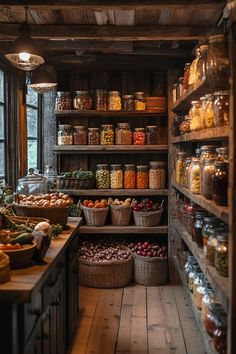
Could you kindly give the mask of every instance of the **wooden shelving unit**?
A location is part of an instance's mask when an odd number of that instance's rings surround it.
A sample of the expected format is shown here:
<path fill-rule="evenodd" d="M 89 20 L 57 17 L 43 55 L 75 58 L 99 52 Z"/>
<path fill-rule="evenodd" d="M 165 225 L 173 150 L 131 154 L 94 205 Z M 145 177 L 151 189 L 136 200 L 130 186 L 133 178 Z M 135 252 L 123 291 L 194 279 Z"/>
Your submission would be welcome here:
<path fill-rule="evenodd" d="M 162 113 L 161 114 L 159 110 L 154 110 L 134 111 L 108 111 L 88 110 L 66 110 L 62 111 L 54 111 L 54 114 L 59 117 L 60 116 L 66 117 L 67 116 L 73 116 L 78 117 L 82 116 L 91 117 L 119 117 L 123 116 L 127 117 L 140 116 L 149 116 L 164 117 L 168 114 L 166 113 Z"/>
<path fill-rule="evenodd" d="M 96 154 L 101 154 L 105 152 L 114 154 L 125 153 L 131 153 L 133 154 L 142 152 L 143 153 L 160 153 L 168 151 L 168 145 L 54 145 L 53 148 L 54 153 L 59 154 Z"/>
<path fill-rule="evenodd" d="M 131 234 L 129 233 L 136 234 L 168 234 L 168 226 L 145 227 L 141 227 L 133 225 L 126 226 L 120 227 L 122 226 L 118 226 L 106 225 L 102 227 L 92 227 L 84 225 L 83 224 L 80 228 L 80 233 L 85 234 Z"/>
<path fill-rule="evenodd" d="M 72 196 L 90 197 L 103 196 L 128 196 L 132 197 L 143 196 L 168 196 L 168 189 L 157 190 L 151 189 L 91 189 L 83 190 L 63 189 L 59 189 L 57 190 Z"/>
<path fill-rule="evenodd" d="M 200 131 L 192 132 L 181 135 L 177 137 L 173 137 L 172 139 L 172 143 L 175 144 L 185 142 L 192 142 L 212 140 L 228 139 L 229 130 L 229 126 L 224 126 L 220 127 L 217 127 Z"/>

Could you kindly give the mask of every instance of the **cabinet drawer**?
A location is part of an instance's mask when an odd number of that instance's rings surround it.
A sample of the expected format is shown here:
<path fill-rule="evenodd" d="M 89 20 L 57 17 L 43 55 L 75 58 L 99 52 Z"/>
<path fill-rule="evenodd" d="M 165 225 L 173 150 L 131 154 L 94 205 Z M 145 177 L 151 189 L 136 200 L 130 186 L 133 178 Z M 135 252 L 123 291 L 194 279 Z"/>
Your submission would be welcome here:
<path fill-rule="evenodd" d="M 42 313 L 42 294 L 40 290 L 33 298 L 31 303 L 27 304 L 24 305 L 24 341 L 25 343 L 32 332 L 33 332 L 38 321 Z"/>
<path fill-rule="evenodd" d="M 44 286 L 43 287 L 43 310 L 44 310 L 50 305 L 51 301 L 54 296 L 55 292 L 56 292 L 58 287 L 64 276 L 65 270 L 65 262 L 61 261 L 60 263 L 59 261 L 52 275 L 50 275 L 46 281 Z"/>

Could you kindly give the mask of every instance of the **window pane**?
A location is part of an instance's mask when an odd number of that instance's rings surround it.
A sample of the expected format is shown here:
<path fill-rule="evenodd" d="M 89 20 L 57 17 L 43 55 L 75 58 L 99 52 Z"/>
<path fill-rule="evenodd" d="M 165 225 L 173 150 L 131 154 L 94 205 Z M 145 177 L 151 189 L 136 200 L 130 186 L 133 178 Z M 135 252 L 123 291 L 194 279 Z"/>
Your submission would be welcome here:
<path fill-rule="evenodd" d="M 3 71 L 0 70 L 0 102 L 4 102 L 4 75 Z"/>
<path fill-rule="evenodd" d="M 0 143 L 0 176 L 4 176 L 5 174 L 5 156 L 4 147 L 4 143 Z"/>
<path fill-rule="evenodd" d="M 38 93 L 34 90 L 28 86 L 27 88 L 26 103 L 27 104 L 32 105 L 36 107 L 38 107 Z"/>
<path fill-rule="evenodd" d="M 31 168 L 37 169 L 37 141 L 34 141 L 29 139 L 28 142 L 28 169 Z"/>
<path fill-rule="evenodd" d="M 27 133 L 28 137 L 32 137 L 37 138 L 37 119 L 37 110 L 27 107 Z"/>
<path fill-rule="evenodd" d="M 4 134 L 5 136 L 4 131 L 4 111 L 3 106 L 0 105 L 0 139 L 4 139 Z"/>

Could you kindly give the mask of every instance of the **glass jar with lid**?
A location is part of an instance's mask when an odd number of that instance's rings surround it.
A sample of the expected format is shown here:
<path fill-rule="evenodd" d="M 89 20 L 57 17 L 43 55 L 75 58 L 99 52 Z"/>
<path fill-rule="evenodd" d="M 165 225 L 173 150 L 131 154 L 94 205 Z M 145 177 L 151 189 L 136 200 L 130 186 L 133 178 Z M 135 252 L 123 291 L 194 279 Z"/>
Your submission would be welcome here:
<path fill-rule="evenodd" d="M 215 97 L 213 105 L 214 115 L 214 125 L 217 127 L 227 125 L 229 124 L 229 92 L 227 91 L 219 91 L 214 94 Z"/>
<path fill-rule="evenodd" d="M 133 134 L 133 144 L 136 145 L 145 145 L 146 137 L 145 132 L 145 128 L 135 128 Z"/>
<path fill-rule="evenodd" d="M 159 143 L 159 139 L 158 128 L 157 126 L 147 126 L 146 129 L 146 144 L 149 145 L 157 145 Z"/>
<path fill-rule="evenodd" d="M 204 162 L 201 169 L 201 195 L 202 195 L 207 199 L 212 199 L 212 177 L 215 171 L 215 167 L 214 163 L 215 159 L 213 158 L 205 158 Z"/>
<path fill-rule="evenodd" d="M 214 347 L 219 354 L 226 354 L 227 352 L 227 314 L 222 311 L 219 316 L 215 319 L 215 329 L 213 333 L 213 343 Z"/>
<path fill-rule="evenodd" d="M 55 109 L 59 111 L 70 110 L 72 109 L 72 100 L 70 94 L 70 92 L 66 91 L 58 91 L 57 93 L 56 100 Z"/>
<path fill-rule="evenodd" d="M 191 107 L 189 111 L 190 125 L 191 132 L 192 131 L 196 131 L 201 129 L 201 115 L 200 102 L 198 101 L 192 101 L 191 103 Z"/>
<path fill-rule="evenodd" d="M 203 286 L 205 283 L 205 277 L 203 273 L 201 272 L 199 272 L 195 278 L 193 284 L 193 290 L 194 302 L 195 300 L 197 287 L 199 286 Z"/>
<path fill-rule="evenodd" d="M 206 96 L 202 96 L 199 101 L 200 107 L 200 126 L 199 130 L 202 130 L 206 128 L 205 123 L 205 112 L 206 100 Z"/>
<path fill-rule="evenodd" d="M 152 189 L 164 189 L 166 186 L 166 164 L 165 162 L 151 161 L 149 163 L 150 166 L 149 171 L 149 188 Z"/>
<path fill-rule="evenodd" d="M 124 188 L 127 189 L 134 189 L 136 185 L 136 166 L 133 164 L 126 164 L 124 167 Z"/>
<path fill-rule="evenodd" d="M 203 238 L 203 251 L 206 256 L 207 254 L 207 245 L 208 239 L 210 235 L 210 230 L 214 230 L 222 226 L 223 228 L 223 224 L 221 220 L 214 216 L 206 216 L 208 217 L 204 217 L 203 224 L 202 232 Z"/>
<path fill-rule="evenodd" d="M 59 125 L 58 133 L 57 135 L 57 139 L 58 145 L 72 145 L 73 143 L 73 137 L 72 126 L 68 124 L 63 124 L 65 125 Z"/>
<path fill-rule="evenodd" d="M 209 285 L 206 289 L 206 294 L 203 296 L 202 301 L 201 316 L 201 320 L 204 325 L 205 325 L 205 320 L 206 316 L 209 312 L 209 307 L 211 303 L 216 303 L 217 301 L 215 295 Z"/>
<path fill-rule="evenodd" d="M 215 329 L 216 329 L 216 321 L 221 315 L 223 311 L 221 305 L 218 303 L 210 303 L 209 306 L 209 310 L 206 315 L 205 320 L 205 329 L 209 336 L 212 337 L 213 337 Z"/>
<path fill-rule="evenodd" d="M 115 111 L 120 111 L 122 108 L 121 100 L 121 96 L 119 91 L 109 91 L 108 102 L 108 110 Z"/>
<path fill-rule="evenodd" d="M 228 202 L 228 196 L 227 198 L 228 190 L 228 162 L 218 161 L 214 163 L 215 169 L 215 170 L 212 176 L 212 198 L 214 202 L 218 205 L 225 206 L 227 206 Z"/>
<path fill-rule="evenodd" d="M 180 134 L 190 133 L 188 132 L 192 131 L 190 129 L 190 119 L 188 115 L 186 115 L 182 121 L 179 127 Z"/>
<path fill-rule="evenodd" d="M 198 82 L 199 82 L 200 78 L 200 73 L 198 71 L 198 62 L 200 59 L 201 55 L 200 48 L 196 48 L 195 56 L 196 56 L 192 63 L 191 63 L 189 75 L 189 86 Z"/>
<path fill-rule="evenodd" d="M 30 168 L 27 175 L 21 178 L 17 181 L 17 187 L 16 189 L 17 193 L 22 194 L 29 195 L 33 194 L 36 195 L 42 193 L 47 193 L 47 178 L 39 174 L 36 174 L 33 168 Z"/>
<path fill-rule="evenodd" d="M 193 291 L 193 285 L 194 281 L 196 278 L 200 273 L 201 272 L 198 264 L 194 264 L 196 265 L 193 265 L 192 269 L 189 273 L 188 282 L 188 288 L 192 293 Z"/>
<path fill-rule="evenodd" d="M 95 175 L 96 181 L 96 188 L 101 189 L 109 189 L 110 187 L 110 175 L 109 168 L 108 164 L 97 164 L 97 167 Z"/>
<path fill-rule="evenodd" d="M 200 49 L 200 59 L 198 63 L 199 73 L 199 79 L 202 83 L 203 82 L 206 80 L 207 74 L 207 59 L 208 45 L 204 45 L 206 44 L 202 45 L 201 45 L 199 49 Z"/>
<path fill-rule="evenodd" d="M 194 298 L 196 307 L 200 310 L 202 309 L 202 301 L 203 297 L 207 292 L 206 282 L 204 280 L 203 284 L 201 284 L 196 287 L 195 296 Z"/>
<path fill-rule="evenodd" d="M 189 255 L 187 258 L 187 260 L 184 266 L 184 272 L 186 279 L 187 282 L 189 278 L 189 274 L 193 268 L 193 266 L 197 266 L 197 263 L 193 255 Z"/>
<path fill-rule="evenodd" d="M 103 89 L 96 89 L 95 92 L 95 109 L 101 111 L 106 111 L 107 109 L 108 102 L 107 101 L 107 90 Z"/>
<path fill-rule="evenodd" d="M 74 126 L 74 130 L 73 137 L 75 146 L 76 145 L 86 145 L 87 143 L 87 136 L 85 128 L 85 126 Z"/>
<path fill-rule="evenodd" d="M 188 232 L 191 236 L 192 236 L 194 232 L 195 219 L 196 207 L 192 204 L 194 203 L 190 203 L 187 208 L 186 211 L 186 216 L 187 216 L 185 225 Z"/>
<path fill-rule="evenodd" d="M 100 144 L 103 145 L 113 145 L 114 143 L 114 134 L 113 125 L 111 124 L 103 124 L 105 125 L 101 125 L 100 140 Z"/>
<path fill-rule="evenodd" d="M 183 89 L 184 91 L 188 89 L 189 85 L 189 76 L 191 63 L 185 63 L 184 71 L 183 84 Z"/>
<path fill-rule="evenodd" d="M 140 91 L 139 92 L 135 92 L 134 97 L 134 107 L 136 111 L 141 111 L 146 110 L 146 100 L 144 92 Z"/>
<path fill-rule="evenodd" d="M 217 154 L 216 155 L 216 150 L 217 146 L 213 145 L 203 145 L 202 147 L 201 145 L 200 162 L 200 163 L 202 167 L 205 160 L 205 158 L 215 158 Z"/>
<path fill-rule="evenodd" d="M 133 95 L 123 95 L 122 98 L 122 109 L 126 111 L 130 111 L 134 110 L 134 99 Z"/>
<path fill-rule="evenodd" d="M 228 148 L 226 145 L 225 147 L 221 147 L 216 149 L 217 156 L 216 157 L 215 161 L 218 162 L 224 162 L 228 163 Z"/>
<path fill-rule="evenodd" d="M 75 91 L 75 96 L 73 100 L 73 108 L 79 110 L 91 110 L 92 108 L 92 99 L 90 95 L 89 91 Z"/>
<path fill-rule="evenodd" d="M 189 168 L 189 187 L 190 191 L 194 194 L 200 194 L 201 186 L 201 180 L 200 176 L 201 172 L 200 163 L 200 159 L 195 157 L 193 157 L 191 161 L 191 164 Z"/>
<path fill-rule="evenodd" d="M 47 189 L 48 191 L 52 191 L 56 186 L 57 178 L 57 171 L 53 169 L 53 166 L 51 165 L 46 165 L 44 173 L 44 176 L 47 180 Z"/>
<path fill-rule="evenodd" d="M 177 182 L 180 186 L 184 186 L 185 184 L 185 173 L 186 161 L 187 153 L 183 152 L 178 152 L 177 158 L 176 161 L 176 184 Z"/>
<path fill-rule="evenodd" d="M 182 96 L 184 92 L 183 87 L 183 77 L 181 77 L 178 79 L 177 94 L 177 98 L 181 97 Z"/>
<path fill-rule="evenodd" d="M 210 94 L 205 95 L 206 99 L 204 106 L 202 107 L 203 111 L 204 119 L 205 123 L 205 127 L 207 128 L 211 128 L 215 126 L 214 119 L 214 95 Z"/>
<path fill-rule="evenodd" d="M 149 179 L 148 166 L 144 165 L 139 165 L 137 166 L 136 181 L 136 185 L 137 189 L 145 189 L 149 188 Z"/>
<path fill-rule="evenodd" d="M 177 99 L 177 88 L 178 84 L 176 83 L 174 83 L 172 87 L 172 100 L 174 104 Z"/>
<path fill-rule="evenodd" d="M 100 139 L 99 128 L 88 128 L 88 144 L 91 145 L 99 145 L 100 141 Z"/>
<path fill-rule="evenodd" d="M 175 116 L 173 120 L 173 122 L 171 126 L 171 132 L 172 136 L 179 136 L 180 134 L 180 124 L 182 123 L 183 119 L 183 117 L 179 116 Z"/>
<path fill-rule="evenodd" d="M 115 143 L 118 145 L 131 145 L 132 143 L 132 134 L 129 123 L 117 123 L 117 127 L 115 133 Z"/>
<path fill-rule="evenodd" d="M 110 188 L 115 189 L 119 189 L 123 188 L 123 172 L 121 164 L 111 164 L 110 181 Z"/>
<path fill-rule="evenodd" d="M 207 215 L 208 214 L 204 211 L 196 211 L 195 214 L 194 232 L 193 236 L 193 240 L 196 241 L 197 245 L 201 248 L 203 247 L 203 236 L 202 232 L 204 221 L 204 219 Z"/>
<path fill-rule="evenodd" d="M 215 249 L 217 245 L 218 242 L 217 237 L 217 229 L 214 228 L 213 230 L 213 228 L 209 230 L 209 236 L 207 241 L 206 254 L 206 258 L 209 264 L 213 266 L 215 266 Z"/>
<path fill-rule="evenodd" d="M 207 76 L 209 84 L 213 88 L 221 88 L 223 89 L 228 87 L 229 83 L 228 84 L 229 72 L 229 63 L 227 43 L 226 38 L 224 34 L 220 34 L 216 35 L 209 36 L 209 46 L 207 56 Z"/>
<path fill-rule="evenodd" d="M 217 235 L 217 244 L 215 248 L 215 267 L 220 275 L 227 277 L 228 275 L 228 233 L 223 230 L 218 230 Z"/>
<path fill-rule="evenodd" d="M 188 188 L 189 188 L 189 179 L 188 181 L 189 173 L 189 166 L 190 168 L 192 158 L 191 157 L 187 157 L 185 161 L 185 187 Z"/>

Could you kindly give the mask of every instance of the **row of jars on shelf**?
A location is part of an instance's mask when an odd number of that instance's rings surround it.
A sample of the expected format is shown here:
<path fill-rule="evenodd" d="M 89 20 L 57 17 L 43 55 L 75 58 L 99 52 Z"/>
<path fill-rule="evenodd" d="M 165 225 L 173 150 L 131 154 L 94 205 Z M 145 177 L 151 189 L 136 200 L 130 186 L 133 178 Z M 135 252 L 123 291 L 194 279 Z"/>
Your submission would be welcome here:
<path fill-rule="evenodd" d="M 176 181 L 179 185 L 190 189 L 193 194 L 200 194 L 207 199 L 212 200 L 218 205 L 226 206 L 228 201 L 227 197 L 228 185 L 228 147 L 218 147 L 214 145 L 205 145 L 198 149 L 197 148 L 195 157 L 190 157 L 186 152 L 178 152 L 176 160 Z"/>
<path fill-rule="evenodd" d="M 75 109 L 78 110 L 90 110 L 94 108 L 96 110 L 106 111 L 109 110 L 114 111 L 118 111 L 122 110 L 129 111 L 134 110 L 138 111 L 142 111 L 146 109 L 146 101 L 144 92 L 140 91 L 134 93 L 134 95 L 121 95 L 119 91 L 110 91 L 99 89 L 94 91 L 93 99 L 90 91 L 75 91 L 74 97 L 72 100 L 70 92 L 64 91 L 58 91 L 56 98 L 55 109 L 59 111 Z"/>
<path fill-rule="evenodd" d="M 151 161 L 149 163 L 149 167 L 146 165 L 140 165 L 128 164 L 124 165 L 124 170 L 121 164 L 111 164 L 109 169 L 109 164 L 98 164 L 97 169 L 95 174 L 96 180 L 96 188 L 101 189 L 123 189 L 121 188 L 130 189 L 148 189 L 146 188 L 155 189 L 162 189 L 166 188 L 166 162 Z"/>
<path fill-rule="evenodd" d="M 182 117 L 176 116 L 173 121 L 172 126 L 172 135 L 175 136 L 193 131 L 197 131 L 209 128 L 218 127 L 228 125 L 229 121 L 229 91 L 220 91 L 213 94 L 208 94 L 200 98 L 200 100 L 191 102 L 191 107 L 187 116 Z"/>
<path fill-rule="evenodd" d="M 202 45 L 196 49 L 196 57 L 192 63 L 186 63 L 184 70 L 184 75 L 178 79 L 178 82 L 174 84 L 172 89 L 173 101 L 174 102 L 183 95 L 186 90 L 192 85 L 207 80 L 212 88 L 218 88 L 225 89 L 228 87 L 229 67 L 228 48 L 227 44 L 227 40 L 224 34 L 217 34 L 209 37 L 208 44 Z"/>
<path fill-rule="evenodd" d="M 118 145 L 146 145 L 155 145 L 159 143 L 159 135 L 157 126 L 148 126 L 145 128 L 135 128 L 133 133 L 130 127 L 129 123 L 118 123 L 115 132 L 112 124 L 107 124 L 101 125 L 101 129 L 97 128 L 89 128 L 86 130 L 85 126 L 72 126 L 67 124 L 65 125 L 59 125 L 58 136 L 58 145 L 70 145 L 74 144 L 79 145 L 87 145 L 85 144 L 94 145 L 113 145 L 114 143 Z"/>
<path fill-rule="evenodd" d="M 194 301 L 197 309 L 201 311 L 201 320 L 204 328 L 206 332 L 211 338 L 209 342 L 218 353 L 223 354 L 227 354 L 227 315 L 224 311 L 219 301 L 216 297 L 209 284 L 201 271 L 199 266 L 193 255 L 186 251 L 186 255 L 182 256 L 187 260 L 184 266 L 184 272 L 188 286 L 189 291 L 193 293 Z"/>

